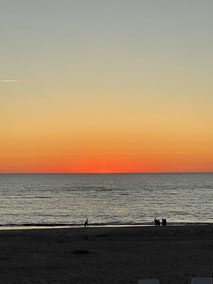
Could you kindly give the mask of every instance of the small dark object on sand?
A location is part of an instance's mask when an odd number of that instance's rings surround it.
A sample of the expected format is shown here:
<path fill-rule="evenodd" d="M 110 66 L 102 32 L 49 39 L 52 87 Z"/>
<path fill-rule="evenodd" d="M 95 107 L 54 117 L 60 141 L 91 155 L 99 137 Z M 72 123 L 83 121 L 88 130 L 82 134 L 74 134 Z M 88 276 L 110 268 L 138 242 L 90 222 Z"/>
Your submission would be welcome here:
<path fill-rule="evenodd" d="M 74 250 L 73 249 L 72 254 L 91 254 L 92 252 L 88 250 L 82 249 L 78 249 L 80 250 Z"/>

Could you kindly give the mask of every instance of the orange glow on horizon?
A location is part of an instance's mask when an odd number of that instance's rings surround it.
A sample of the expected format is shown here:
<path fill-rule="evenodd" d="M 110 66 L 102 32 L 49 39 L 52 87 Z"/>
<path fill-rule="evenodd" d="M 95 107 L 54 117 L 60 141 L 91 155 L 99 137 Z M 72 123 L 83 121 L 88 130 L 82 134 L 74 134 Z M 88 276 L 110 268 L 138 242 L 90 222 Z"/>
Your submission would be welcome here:
<path fill-rule="evenodd" d="M 126 173 L 167 172 L 213 172 L 213 154 L 211 151 L 211 141 L 204 139 L 201 137 L 196 138 L 192 135 L 184 134 L 180 137 L 176 135 L 167 136 L 162 133 L 158 136 L 147 133 L 140 134 L 134 133 L 127 134 L 123 133 L 112 134 L 107 133 L 94 134 L 90 136 L 85 134 L 61 135 L 59 137 L 54 135 L 25 137 L 10 136 L 2 140 L 2 146 L 0 150 L 1 161 L 0 168 L 0 173 Z M 192 142 L 196 140 L 197 144 Z"/>
<path fill-rule="evenodd" d="M 20 164 L 20 160 L 9 159 L 4 161 L 5 169 L 1 167 L 1 173 L 137 173 L 172 172 L 212 172 L 211 163 L 207 164 L 206 162 L 206 158 L 202 156 L 194 158 L 193 155 L 186 156 L 178 154 L 171 154 L 167 155 L 159 154 L 158 156 L 149 154 L 151 155 L 145 155 L 138 157 L 101 156 L 83 158 L 79 157 L 39 157 L 25 158 Z M 13 162 L 13 168 L 10 167 L 11 161 Z"/>

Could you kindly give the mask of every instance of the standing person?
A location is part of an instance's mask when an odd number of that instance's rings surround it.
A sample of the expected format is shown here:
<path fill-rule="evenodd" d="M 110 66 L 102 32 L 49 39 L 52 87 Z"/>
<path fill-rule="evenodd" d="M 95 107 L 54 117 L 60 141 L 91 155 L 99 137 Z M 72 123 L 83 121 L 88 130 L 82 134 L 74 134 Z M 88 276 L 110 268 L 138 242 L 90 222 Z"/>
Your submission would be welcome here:
<path fill-rule="evenodd" d="M 87 218 L 84 224 L 85 229 L 87 226 L 88 228 L 88 220 Z"/>

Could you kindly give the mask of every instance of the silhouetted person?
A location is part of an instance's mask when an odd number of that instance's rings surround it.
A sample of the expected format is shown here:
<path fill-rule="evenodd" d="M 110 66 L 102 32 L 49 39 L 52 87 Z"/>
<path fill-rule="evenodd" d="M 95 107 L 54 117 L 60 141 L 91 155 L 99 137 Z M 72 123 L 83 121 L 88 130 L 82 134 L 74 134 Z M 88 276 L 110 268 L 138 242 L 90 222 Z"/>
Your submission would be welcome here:
<path fill-rule="evenodd" d="M 154 221 L 155 222 L 155 226 L 160 226 L 160 220 L 155 218 Z"/>
<path fill-rule="evenodd" d="M 88 228 L 88 220 L 87 218 L 84 224 L 85 229 L 87 226 Z"/>
<path fill-rule="evenodd" d="M 166 226 L 166 219 L 162 219 L 162 225 L 165 226 Z"/>

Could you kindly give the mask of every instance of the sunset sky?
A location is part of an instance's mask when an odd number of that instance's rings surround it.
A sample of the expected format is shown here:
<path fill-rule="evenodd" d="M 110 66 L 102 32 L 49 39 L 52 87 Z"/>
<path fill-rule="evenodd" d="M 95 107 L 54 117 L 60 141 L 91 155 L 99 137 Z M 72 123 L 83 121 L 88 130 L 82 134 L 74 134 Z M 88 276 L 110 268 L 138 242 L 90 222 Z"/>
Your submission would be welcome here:
<path fill-rule="evenodd" d="M 213 4 L 211 0 L 75 0 L 0 0 L 0 173 L 29 172 L 180 172 L 198 172 L 213 171 Z"/>

